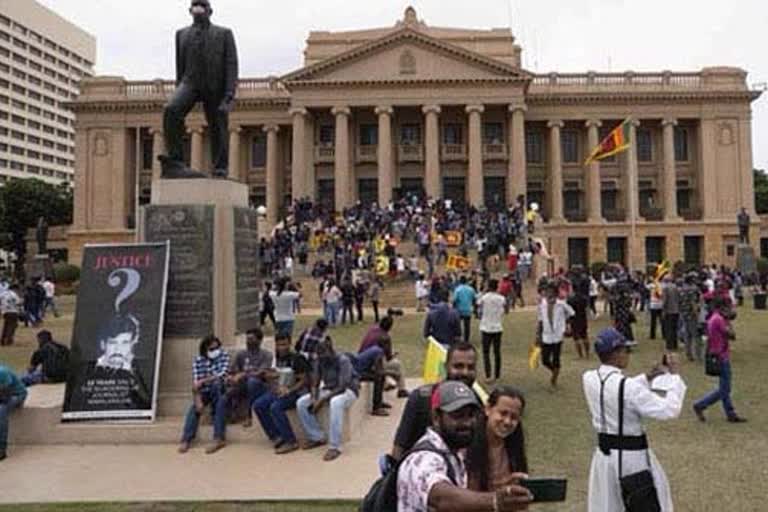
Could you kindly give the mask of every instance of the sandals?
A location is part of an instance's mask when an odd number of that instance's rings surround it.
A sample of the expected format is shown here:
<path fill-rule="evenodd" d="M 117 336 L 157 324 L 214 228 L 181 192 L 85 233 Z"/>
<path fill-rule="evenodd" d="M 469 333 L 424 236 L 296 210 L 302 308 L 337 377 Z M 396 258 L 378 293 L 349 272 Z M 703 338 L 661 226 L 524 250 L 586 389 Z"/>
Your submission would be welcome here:
<path fill-rule="evenodd" d="M 329 449 L 325 454 L 323 458 L 323 460 L 327 462 L 332 461 L 338 458 L 341 454 L 340 450 L 334 449 Z"/>

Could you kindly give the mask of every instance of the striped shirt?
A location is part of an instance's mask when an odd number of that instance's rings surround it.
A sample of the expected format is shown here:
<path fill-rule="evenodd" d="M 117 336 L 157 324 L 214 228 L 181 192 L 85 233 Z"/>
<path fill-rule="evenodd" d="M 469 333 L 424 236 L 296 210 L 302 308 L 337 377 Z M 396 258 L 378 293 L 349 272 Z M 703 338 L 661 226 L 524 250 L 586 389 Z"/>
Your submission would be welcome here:
<path fill-rule="evenodd" d="M 211 360 L 206 357 L 200 356 L 196 357 L 193 364 L 193 382 L 197 382 L 203 379 L 214 376 L 219 377 L 227 377 L 230 365 L 230 356 L 228 352 L 222 350 L 221 354 L 215 359 Z M 207 390 L 210 385 L 206 384 L 201 388 L 201 392 Z"/>

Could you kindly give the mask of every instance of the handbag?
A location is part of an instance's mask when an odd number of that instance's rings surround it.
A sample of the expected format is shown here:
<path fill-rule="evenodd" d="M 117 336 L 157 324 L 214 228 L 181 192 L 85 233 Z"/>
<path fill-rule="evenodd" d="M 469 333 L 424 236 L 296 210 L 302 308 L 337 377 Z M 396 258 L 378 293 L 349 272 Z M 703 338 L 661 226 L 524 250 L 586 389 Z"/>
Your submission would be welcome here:
<path fill-rule="evenodd" d="M 709 376 L 719 377 L 721 374 L 721 362 L 718 354 L 710 352 L 707 352 L 705 358 L 705 374 Z"/>
<path fill-rule="evenodd" d="M 621 380 L 619 387 L 619 413 L 618 424 L 619 450 L 618 459 L 619 479 L 623 501 L 627 512 L 661 512 L 661 508 L 651 469 L 624 476 L 622 470 L 622 455 L 623 451 L 621 447 L 623 439 L 624 401 L 624 391 L 626 377 Z M 651 467 L 650 458 L 646 449 L 649 469 Z"/>

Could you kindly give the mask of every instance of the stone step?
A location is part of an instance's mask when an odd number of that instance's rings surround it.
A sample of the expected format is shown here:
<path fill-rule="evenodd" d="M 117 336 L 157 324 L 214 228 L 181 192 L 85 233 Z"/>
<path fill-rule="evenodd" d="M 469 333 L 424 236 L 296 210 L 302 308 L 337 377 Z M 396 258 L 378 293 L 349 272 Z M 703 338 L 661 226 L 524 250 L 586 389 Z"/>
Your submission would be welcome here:
<path fill-rule="evenodd" d="M 32 387 L 25 406 L 11 414 L 9 444 L 34 445 L 69 445 L 73 444 L 96 445 L 127 444 L 166 444 L 179 442 L 183 423 L 183 413 L 167 415 L 161 413 L 180 408 L 183 412 L 191 403 L 190 398 L 169 407 L 160 400 L 160 414 L 154 423 L 140 422 L 83 422 L 61 423 L 61 415 L 64 393 L 64 384 L 54 385 L 41 385 Z M 360 396 L 346 412 L 344 428 L 344 441 L 348 440 L 362 430 L 372 408 L 372 383 L 362 382 Z M 266 438 L 255 417 L 251 429 L 244 429 L 241 424 L 229 424 L 227 430 L 227 440 L 233 443 L 266 442 Z M 201 421 L 197 440 L 206 441 L 212 438 L 213 429 L 208 414 Z M 287 412 L 297 438 L 302 441 L 303 435 L 296 411 Z M 327 432 L 328 413 L 328 407 L 320 415 L 320 423 Z M 392 394 L 386 401 L 396 400 Z"/>

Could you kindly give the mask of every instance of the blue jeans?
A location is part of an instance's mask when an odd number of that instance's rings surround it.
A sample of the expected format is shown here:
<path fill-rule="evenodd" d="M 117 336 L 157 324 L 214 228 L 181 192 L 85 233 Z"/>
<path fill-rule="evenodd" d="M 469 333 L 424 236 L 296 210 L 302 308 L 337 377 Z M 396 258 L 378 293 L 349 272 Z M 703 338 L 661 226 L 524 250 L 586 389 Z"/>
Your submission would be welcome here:
<path fill-rule="evenodd" d="M 339 302 L 333 303 L 327 303 L 327 317 L 326 319 L 331 326 L 336 326 L 338 322 L 339 312 L 341 306 Z"/>
<path fill-rule="evenodd" d="M 358 397 L 352 390 L 347 390 L 342 394 L 335 396 L 326 407 L 330 407 L 330 420 L 329 445 L 331 449 L 339 450 L 341 445 L 343 432 L 344 418 L 344 413 Z M 303 428 L 307 436 L 310 441 L 321 441 L 325 439 L 325 435 L 320 425 L 316 416 L 310 412 L 309 408 L 312 401 L 311 394 L 306 394 L 297 400 L 296 408 Z M 322 390 L 320 393 L 320 399 L 329 396 L 330 390 Z"/>
<path fill-rule="evenodd" d="M 292 336 L 294 325 L 294 320 L 289 320 L 287 321 L 280 321 L 276 322 L 275 329 L 277 334 L 281 334 L 285 335 Z"/>
<path fill-rule="evenodd" d="M 721 373 L 719 377 L 719 384 L 718 388 L 714 390 L 693 404 L 695 409 L 703 410 L 719 401 L 722 401 L 722 405 L 725 413 L 728 418 L 735 416 L 735 411 L 730 397 L 732 376 L 730 361 L 720 361 Z"/>
<path fill-rule="evenodd" d="M 17 408 L 22 406 L 26 397 L 22 398 L 13 394 L 7 401 L 0 403 L 0 455 L 6 455 L 9 424 L 9 414 Z"/>
<path fill-rule="evenodd" d="M 225 440 L 226 429 L 227 401 L 224 387 L 220 382 L 212 385 L 201 394 L 204 404 L 212 406 L 214 425 L 214 440 Z M 188 410 L 183 427 L 182 442 L 190 442 L 195 439 L 199 423 L 200 416 L 193 403 Z"/>
<path fill-rule="evenodd" d="M 41 369 L 36 369 L 31 372 L 24 374 L 21 379 L 25 386 L 30 387 L 37 384 L 41 384 L 45 378 Z"/>
<path fill-rule="evenodd" d="M 248 409 L 252 408 L 255 401 L 266 392 L 268 391 L 268 387 L 263 380 L 255 377 L 247 377 L 241 384 L 245 389 L 245 394 L 247 398 Z"/>
<path fill-rule="evenodd" d="M 253 409 L 265 433 L 271 441 L 280 440 L 286 443 L 296 443 L 296 439 L 289 420 L 287 416 L 286 411 L 295 407 L 298 399 L 298 393 L 293 393 L 283 397 L 279 397 L 269 390 L 256 400 L 253 404 Z"/>
<path fill-rule="evenodd" d="M 354 368 L 358 374 L 363 374 L 372 371 L 377 360 L 384 356 L 384 351 L 380 346 L 376 345 L 369 348 L 357 354 L 349 354 L 354 357 L 350 358 Z"/>

